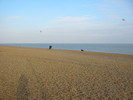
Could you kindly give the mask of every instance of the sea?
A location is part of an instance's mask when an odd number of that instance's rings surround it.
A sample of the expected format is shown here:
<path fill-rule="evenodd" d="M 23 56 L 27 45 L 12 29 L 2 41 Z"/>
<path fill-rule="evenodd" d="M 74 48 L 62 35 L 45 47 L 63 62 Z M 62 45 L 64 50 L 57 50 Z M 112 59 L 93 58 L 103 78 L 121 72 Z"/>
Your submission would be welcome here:
<path fill-rule="evenodd" d="M 52 47 L 52 49 L 59 49 L 70 50 L 74 50 L 81 51 L 82 48 L 85 51 L 97 52 L 112 53 L 124 54 L 133 55 L 133 44 L 91 44 L 93 43 L 88 44 L 80 43 L 76 44 L 78 43 L 73 44 L 69 43 L 70 44 L 64 43 L 0 43 L 0 45 L 5 45 L 14 46 L 23 47 L 27 47 L 42 48 L 49 48 L 50 44 Z"/>

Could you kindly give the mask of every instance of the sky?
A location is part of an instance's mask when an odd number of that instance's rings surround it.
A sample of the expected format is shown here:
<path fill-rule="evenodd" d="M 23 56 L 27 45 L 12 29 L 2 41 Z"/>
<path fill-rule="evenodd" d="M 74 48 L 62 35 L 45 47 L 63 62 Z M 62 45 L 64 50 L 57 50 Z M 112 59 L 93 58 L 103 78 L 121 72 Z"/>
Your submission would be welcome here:
<path fill-rule="evenodd" d="M 133 43 L 133 0 L 0 0 L 0 43 Z"/>

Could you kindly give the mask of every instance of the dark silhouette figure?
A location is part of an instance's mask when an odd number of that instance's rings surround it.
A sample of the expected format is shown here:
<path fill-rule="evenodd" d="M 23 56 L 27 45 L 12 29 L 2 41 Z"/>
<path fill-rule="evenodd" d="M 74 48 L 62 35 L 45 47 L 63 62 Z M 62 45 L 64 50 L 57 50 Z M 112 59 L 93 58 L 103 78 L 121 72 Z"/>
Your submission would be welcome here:
<path fill-rule="evenodd" d="M 49 49 L 52 49 L 52 46 L 50 44 Z"/>
<path fill-rule="evenodd" d="M 81 51 L 84 51 L 82 48 Z"/>

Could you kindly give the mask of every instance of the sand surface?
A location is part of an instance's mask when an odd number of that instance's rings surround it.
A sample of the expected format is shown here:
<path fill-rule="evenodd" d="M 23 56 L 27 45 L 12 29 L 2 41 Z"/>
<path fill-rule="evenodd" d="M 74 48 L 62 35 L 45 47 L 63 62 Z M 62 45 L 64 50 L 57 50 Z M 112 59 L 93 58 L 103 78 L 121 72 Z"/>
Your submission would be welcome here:
<path fill-rule="evenodd" d="M 0 100 L 133 100 L 133 55 L 111 54 L 104 53 L 86 52 L 77 51 L 61 50 L 56 50 L 52 49 L 52 50 L 37 48 L 32 48 L 9 46 L 2 46 L 1 44 L 0 49 Z"/>

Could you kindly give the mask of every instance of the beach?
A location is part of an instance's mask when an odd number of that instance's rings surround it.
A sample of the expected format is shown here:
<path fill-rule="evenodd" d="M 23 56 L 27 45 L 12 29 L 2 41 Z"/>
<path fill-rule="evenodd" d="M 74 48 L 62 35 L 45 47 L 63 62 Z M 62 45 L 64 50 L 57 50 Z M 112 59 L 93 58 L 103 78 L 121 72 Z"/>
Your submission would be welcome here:
<path fill-rule="evenodd" d="M 63 50 L 39 48 L 24 47 L 8 46 L 0 45 L 0 100 L 133 100 L 133 55 L 107 53 L 92 52 L 68 50 Z"/>

